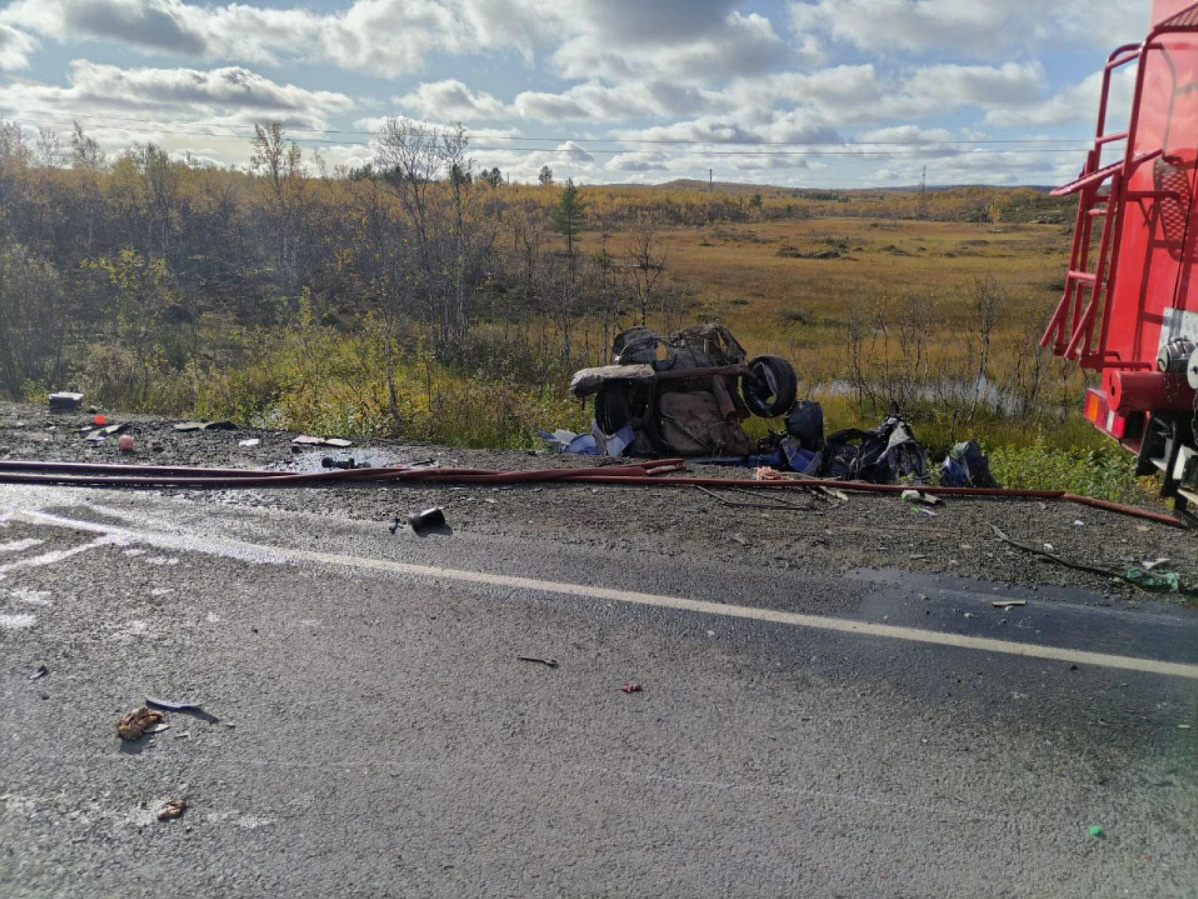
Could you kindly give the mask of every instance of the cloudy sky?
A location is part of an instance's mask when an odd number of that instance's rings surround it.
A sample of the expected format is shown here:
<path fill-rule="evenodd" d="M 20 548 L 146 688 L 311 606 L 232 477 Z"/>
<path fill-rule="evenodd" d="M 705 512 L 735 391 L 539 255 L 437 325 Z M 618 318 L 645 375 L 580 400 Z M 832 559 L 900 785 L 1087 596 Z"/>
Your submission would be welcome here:
<path fill-rule="evenodd" d="M 66 132 L 76 120 L 110 151 L 147 140 L 219 165 L 244 165 L 253 122 L 281 121 L 307 151 L 320 151 L 329 168 L 369 161 L 371 134 L 389 114 L 468 126 L 475 164 L 499 168 L 514 180 L 533 180 L 543 164 L 581 183 L 660 182 L 715 173 L 716 180 L 819 187 L 915 184 L 926 165 L 928 183 L 1050 184 L 1067 180 L 1080 168 L 1084 139 L 1092 134 L 1100 67 L 1111 48 L 1145 36 L 1151 0 L 536 0 L 263 0 L 229 3 L 212 0 L 0 0 L 0 119 Z"/>

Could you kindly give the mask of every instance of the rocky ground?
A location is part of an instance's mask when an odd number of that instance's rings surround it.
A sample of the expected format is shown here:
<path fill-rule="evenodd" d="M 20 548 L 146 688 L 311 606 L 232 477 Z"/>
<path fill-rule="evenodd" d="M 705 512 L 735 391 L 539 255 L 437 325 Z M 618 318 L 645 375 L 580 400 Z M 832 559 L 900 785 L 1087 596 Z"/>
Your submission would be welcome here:
<path fill-rule="evenodd" d="M 846 502 L 800 490 L 749 495 L 721 490 L 724 502 L 693 487 L 672 488 L 549 484 L 493 488 L 422 485 L 187 491 L 193 501 L 323 512 L 389 526 L 395 517 L 440 504 L 453 531 L 555 540 L 564 545 L 601 547 L 634 554 L 650 553 L 752 563 L 756 566 L 827 574 L 863 568 L 899 569 L 919 574 L 941 573 L 1050 590 L 1058 586 L 1098 591 L 1108 603 L 1135 603 L 1149 594 L 1126 583 L 1055 564 L 1003 543 L 992 531 L 992 524 L 1018 542 L 1039 547 L 1047 544 L 1062 559 L 1120 573 L 1141 562 L 1166 557 L 1185 583 L 1198 583 L 1198 544 L 1190 531 L 1065 502 L 947 498 L 930 517 L 895 496 L 853 493 Z M 600 465 L 597 460 L 548 452 L 473 450 L 397 440 L 378 440 L 344 449 L 293 448 L 294 433 L 249 429 L 179 432 L 173 420 L 106 412 L 110 424 L 129 423 L 134 450 L 122 453 L 114 436 L 97 443 L 86 440 L 78 431 L 92 422 L 91 413 L 50 414 L 44 407 L 0 403 L 0 459 L 319 470 L 325 456 L 382 466 L 433 459 L 439 466 L 518 470 Z M 749 476 L 745 470 L 690 465 L 687 472 L 726 478 Z M 799 508 L 762 508 L 759 504 L 783 498 Z M 1181 603 L 1194 603 L 1183 594 L 1154 594 Z M 239 445 L 256 437 L 257 446 Z"/>

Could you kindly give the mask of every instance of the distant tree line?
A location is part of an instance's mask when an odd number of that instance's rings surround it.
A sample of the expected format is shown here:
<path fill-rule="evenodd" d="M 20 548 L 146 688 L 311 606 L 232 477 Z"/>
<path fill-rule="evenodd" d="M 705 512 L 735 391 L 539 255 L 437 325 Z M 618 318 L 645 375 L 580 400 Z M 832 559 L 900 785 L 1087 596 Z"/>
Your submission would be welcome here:
<path fill-rule="evenodd" d="M 405 361 L 422 357 L 469 372 L 502 365 L 544 384 L 549 372 L 599 360 L 617 328 L 676 311 L 687 289 L 668 280 L 662 228 L 845 212 L 846 205 L 901 215 L 906 200 L 896 195 L 713 191 L 693 185 L 637 188 L 559 186 L 547 165 L 534 185 L 509 185 L 498 168 L 476 170 L 463 127 L 439 128 L 392 117 L 376 134 L 373 159 L 363 167 L 330 171 L 320 157 L 306 158 L 277 122 L 256 126 L 247 170 L 222 169 L 171 156 L 156 144 L 136 144 L 110 159 L 78 124 L 66 138 L 44 130 L 33 140 L 15 124 L 0 124 L 0 393 L 15 397 L 74 384 L 131 406 L 186 405 L 186 398 L 164 397 L 162 385 L 243 364 L 273 332 L 300 319 L 350 334 L 370 328 L 374 354 L 362 364 L 386 374 L 393 426 L 403 427 L 396 382 Z M 993 194 L 958 197 L 952 212 L 995 206 Z M 580 332 L 599 339 L 580 346 Z"/>

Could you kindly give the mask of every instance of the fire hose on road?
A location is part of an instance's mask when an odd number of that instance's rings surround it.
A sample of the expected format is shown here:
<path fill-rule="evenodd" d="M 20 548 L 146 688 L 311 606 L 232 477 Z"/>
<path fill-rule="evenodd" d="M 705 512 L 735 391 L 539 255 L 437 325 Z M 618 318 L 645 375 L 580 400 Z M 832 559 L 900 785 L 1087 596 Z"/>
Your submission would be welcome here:
<path fill-rule="evenodd" d="M 518 484 L 573 483 L 665 487 L 691 486 L 784 489 L 832 488 L 847 492 L 896 493 L 911 489 L 938 495 L 1001 499 L 1033 499 L 1043 501 L 1065 501 L 1175 527 L 1186 527 L 1170 515 L 1062 491 L 1023 489 L 962 487 L 930 487 L 800 478 L 765 480 L 665 474 L 685 470 L 684 458 L 666 458 L 592 468 L 560 468 L 523 471 L 499 471 L 464 468 L 397 467 L 338 469 L 311 473 L 176 466 L 157 466 L 0 460 L 0 484 L 44 485 L 109 488 L 162 489 L 174 488 L 223 490 L 272 487 L 281 488 L 429 483 L 456 486 L 493 486 Z"/>

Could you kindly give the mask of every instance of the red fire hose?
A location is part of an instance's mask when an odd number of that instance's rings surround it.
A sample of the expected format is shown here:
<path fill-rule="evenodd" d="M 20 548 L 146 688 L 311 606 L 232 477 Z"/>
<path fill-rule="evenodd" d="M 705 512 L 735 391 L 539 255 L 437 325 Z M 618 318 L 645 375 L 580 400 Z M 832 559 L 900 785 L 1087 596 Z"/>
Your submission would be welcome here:
<path fill-rule="evenodd" d="M 652 477 L 685 468 L 685 458 L 669 458 L 598 467 L 510 471 L 458 468 L 367 468 L 301 473 L 261 470 L 0 460 L 0 483 L 87 487 L 156 489 L 169 488 L 208 489 L 329 486 L 363 484 L 428 483 L 459 485 L 497 485 L 560 482 L 668 487 L 683 486 L 774 488 L 804 488 L 819 486 L 854 492 L 895 493 L 914 488 L 939 495 L 990 498 L 1016 498 L 1071 502 L 1176 527 L 1186 526 L 1169 515 L 1062 491 L 961 487 L 913 488 L 900 485 L 798 478 L 759 481 L 750 479 L 690 476 Z"/>

